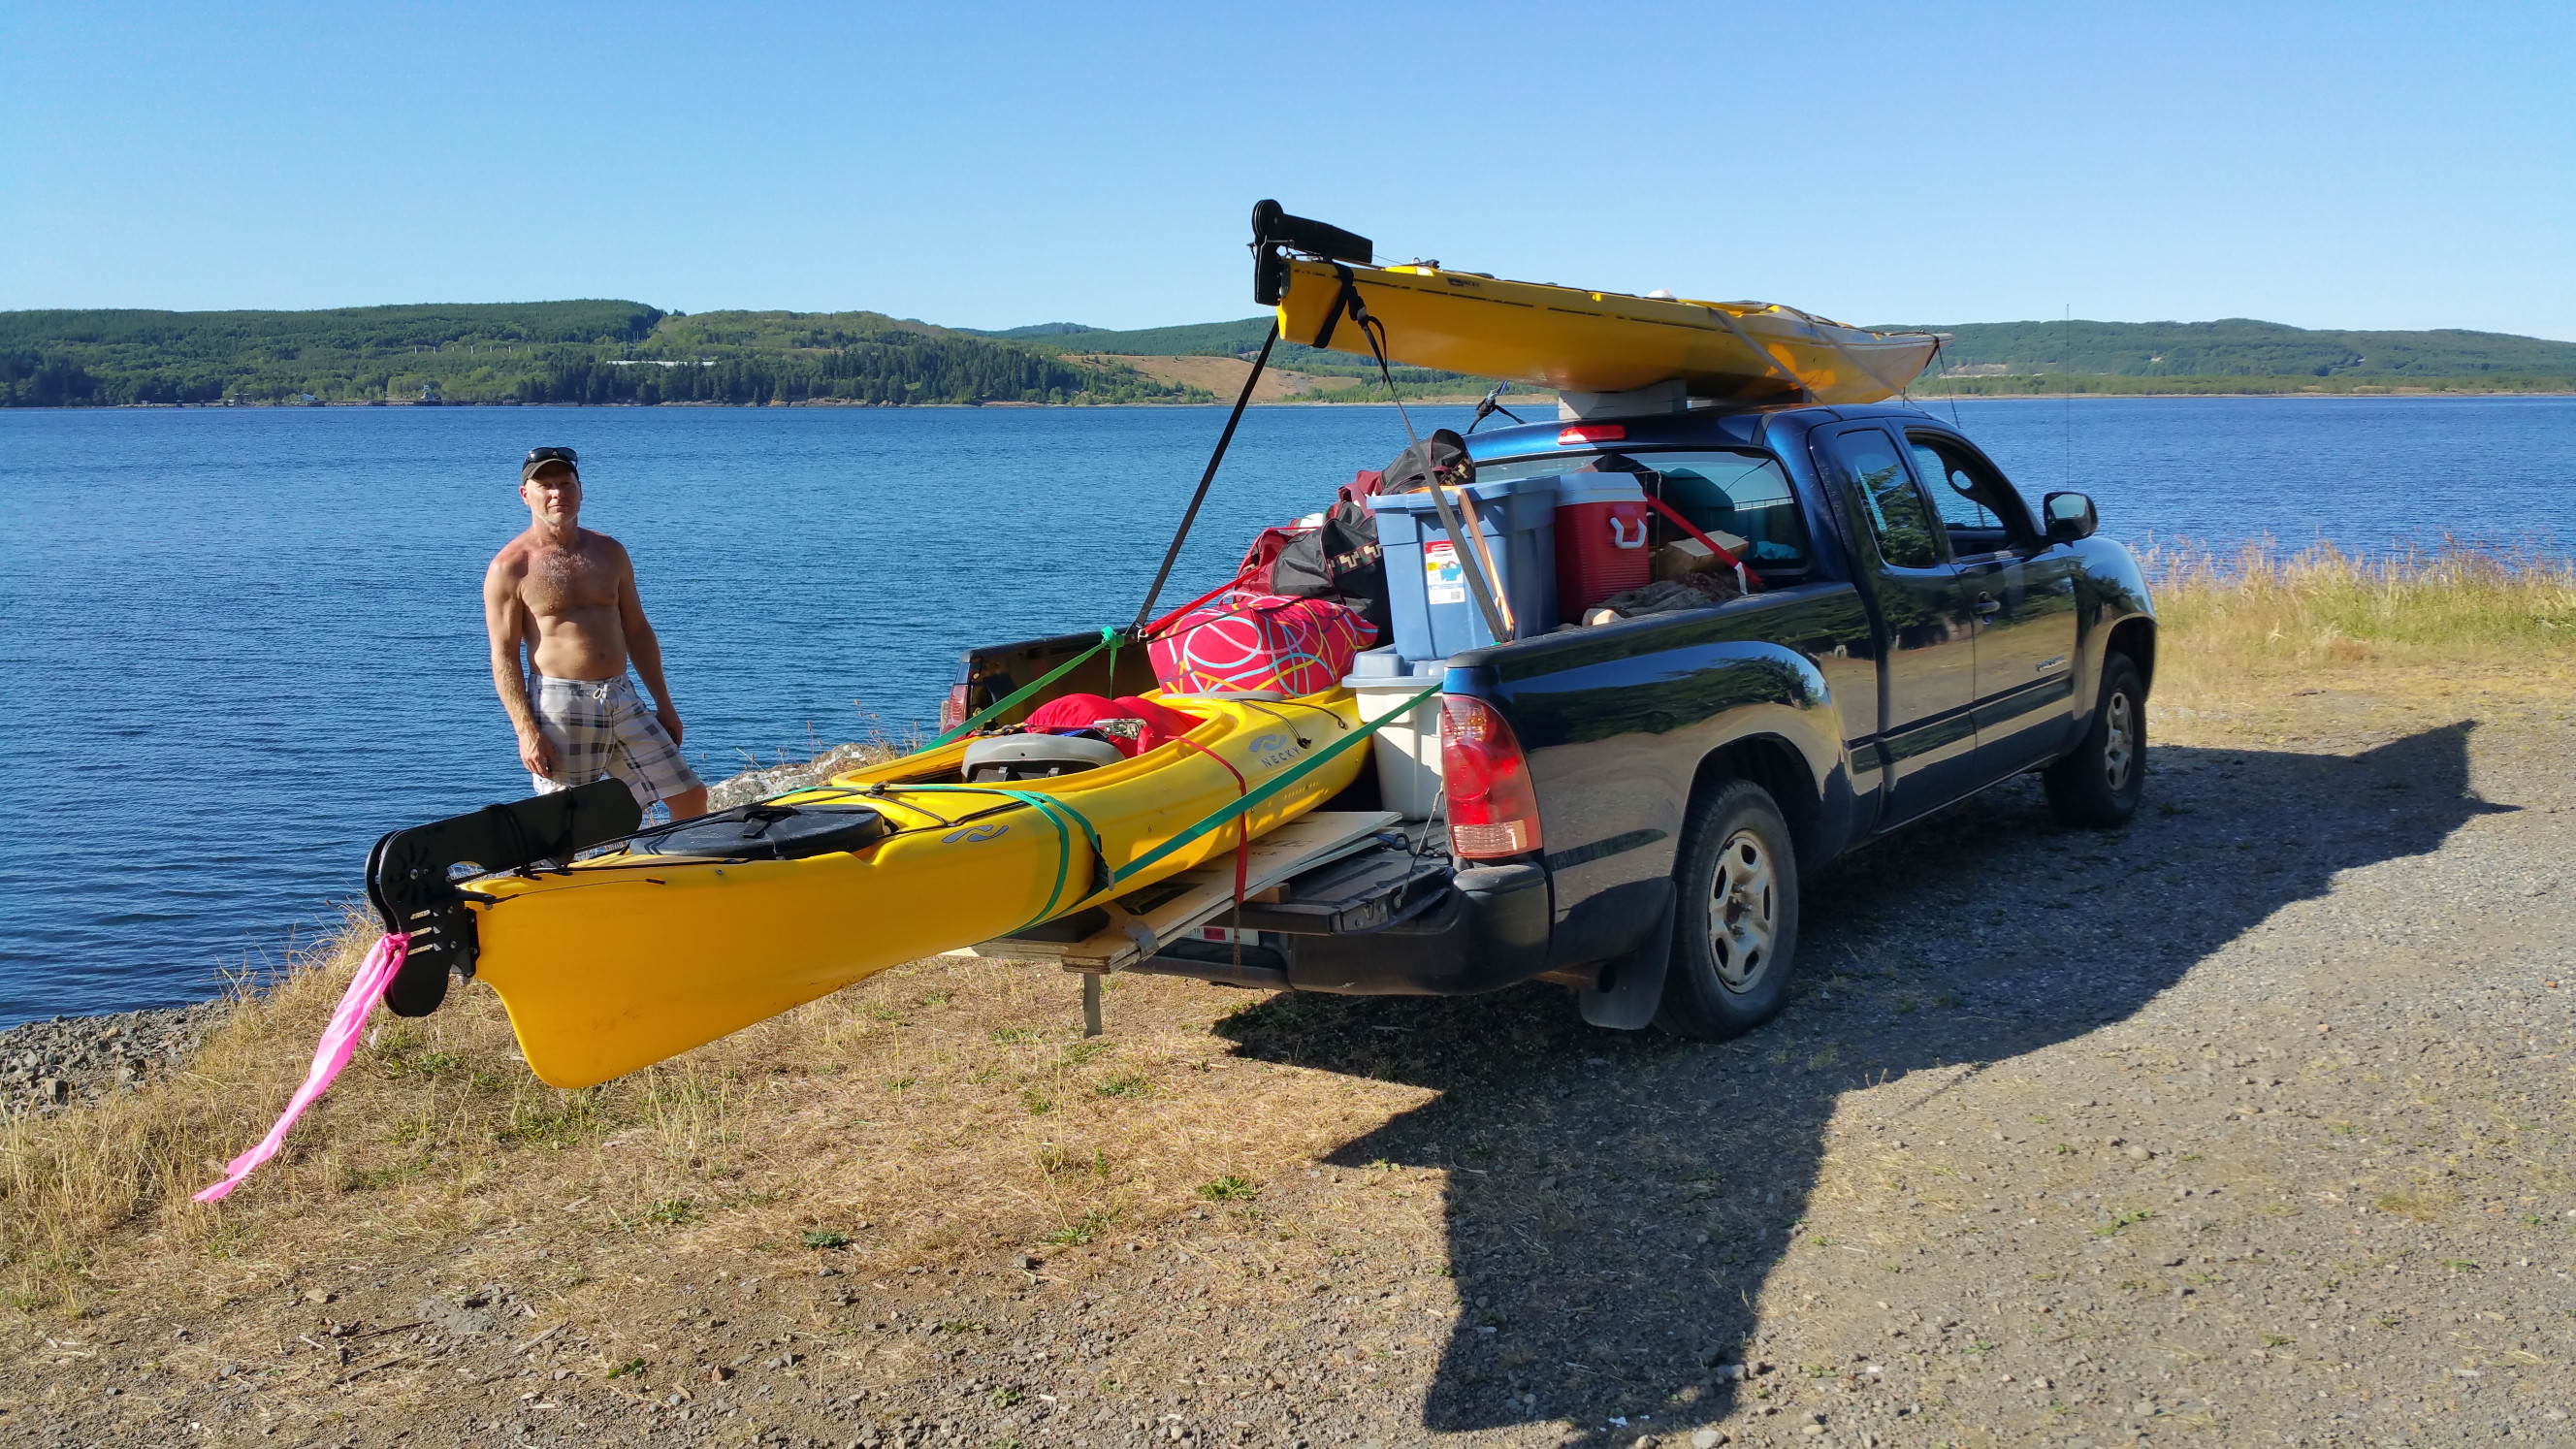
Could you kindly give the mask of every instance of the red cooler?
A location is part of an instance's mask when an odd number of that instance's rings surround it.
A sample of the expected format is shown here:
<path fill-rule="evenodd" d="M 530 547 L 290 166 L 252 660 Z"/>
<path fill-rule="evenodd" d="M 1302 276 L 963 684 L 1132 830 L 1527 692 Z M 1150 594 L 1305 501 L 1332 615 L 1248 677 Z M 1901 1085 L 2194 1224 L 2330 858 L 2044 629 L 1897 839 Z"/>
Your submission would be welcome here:
<path fill-rule="evenodd" d="M 1647 585 L 1651 580 L 1651 555 L 1648 545 L 1650 511 L 1641 485 L 1635 476 L 1615 473 L 1580 473 L 1559 476 L 1554 517 L 1558 608 L 1565 621 L 1579 621 L 1585 611 L 1616 594 Z"/>

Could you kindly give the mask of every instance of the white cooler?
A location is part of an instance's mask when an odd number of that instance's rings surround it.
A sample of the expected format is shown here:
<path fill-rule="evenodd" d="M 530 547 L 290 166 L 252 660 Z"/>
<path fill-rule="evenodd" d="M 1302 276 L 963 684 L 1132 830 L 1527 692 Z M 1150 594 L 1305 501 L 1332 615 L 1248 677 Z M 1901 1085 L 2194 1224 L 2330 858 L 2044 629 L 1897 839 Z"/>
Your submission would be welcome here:
<path fill-rule="evenodd" d="M 1377 731 L 1370 742 L 1384 808 L 1413 821 L 1431 817 L 1441 789 L 1440 721 L 1441 697 L 1435 694 Z M 1342 682 L 1356 693 L 1363 723 L 1395 713 L 1410 696 L 1442 682 L 1447 664 L 1441 660 L 1410 661 L 1399 658 L 1393 645 L 1357 654 L 1351 675 Z"/>

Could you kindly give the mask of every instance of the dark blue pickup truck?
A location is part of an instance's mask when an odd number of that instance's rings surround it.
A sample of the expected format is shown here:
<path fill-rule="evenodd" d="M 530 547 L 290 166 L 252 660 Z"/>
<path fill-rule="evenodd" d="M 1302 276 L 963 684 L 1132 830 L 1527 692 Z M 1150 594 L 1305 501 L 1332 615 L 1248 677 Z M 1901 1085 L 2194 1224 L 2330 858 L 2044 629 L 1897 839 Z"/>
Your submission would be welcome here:
<path fill-rule="evenodd" d="M 1379 851 L 1333 861 L 1245 908 L 1225 944 L 1172 942 L 1137 969 L 1250 986 L 1362 994 L 1467 994 L 1543 979 L 1575 988 L 1590 1022 L 1715 1038 L 1746 1030 L 1777 1011 L 1796 959 L 1800 872 L 1997 782 L 2037 770 L 2056 813 L 2071 824 L 2114 828 L 2135 812 L 2143 788 L 2145 701 L 2155 667 L 2156 626 L 2141 569 L 2121 544 L 2094 536 L 2094 505 L 2079 493 L 2050 494 L 2036 514 L 1993 463 L 1960 433 L 1911 406 L 1800 406 L 1666 413 L 1602 425 L 1527 425 L 1471 437 L 1478 482 L 1598 470 L 1652 474 L 1666 496 L 1694 499 L 1695 525 L 1741 537 L 1760 588 L 1722 603 L 1542 634 L 1447 659 L 1441 753 L 1448 814 Z"/>

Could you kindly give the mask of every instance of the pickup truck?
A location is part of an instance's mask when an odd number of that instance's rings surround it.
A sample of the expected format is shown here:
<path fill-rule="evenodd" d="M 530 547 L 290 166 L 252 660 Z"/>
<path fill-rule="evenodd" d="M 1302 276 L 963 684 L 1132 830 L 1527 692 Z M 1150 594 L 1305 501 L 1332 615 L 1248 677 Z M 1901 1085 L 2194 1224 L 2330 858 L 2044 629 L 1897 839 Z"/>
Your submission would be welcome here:
<path fill-rule="evenodd" d="M 1800 873 L 1999 782 L 2036 770 L 2056 815 L 2073 826 L 2119 827 L 2143 793 L 2146 697 L 2155 671 L 2156 624 L 2142 571 L 2125 546 L 2095 535 L 2095 507 L 2081 493 L 2049 493 L 2037 511 L 1962 433 L 1909 406 L 1788 405 L 1512 427 L 1469 438 L 1479 480 L 1597 470 L 1643 474 L 1698 527 L 1742 537 L 1759 588 L 1722 603 L 1542 634 L 1449 657 L 1441 694 L 1445 815 L 1368 852 L 1318 867 L 1243 909 L 1223 940 L 1166 943 L 1135 969 L 1245 986 L 1360 994 L 1470 994 L 1541 979 L 1572 987 L 1593 1024 L 1719 1039 L 1754 1027 L 1779 1010 L 1797 957 Z M 1071 636 L 968 655 L 951 709 L 998 697 L 1013 675 L 1088 641 Z"/>

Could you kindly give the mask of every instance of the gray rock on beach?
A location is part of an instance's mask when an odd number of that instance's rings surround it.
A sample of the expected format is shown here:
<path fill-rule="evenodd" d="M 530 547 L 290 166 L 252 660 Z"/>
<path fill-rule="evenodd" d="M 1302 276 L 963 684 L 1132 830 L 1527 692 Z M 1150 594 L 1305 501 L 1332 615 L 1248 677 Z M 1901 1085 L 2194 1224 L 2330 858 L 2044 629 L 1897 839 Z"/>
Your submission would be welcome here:
<path fill-rule="evenodd" d="M 217 1000 L 180 1007 L 83 1017 L 60 1016 L 27 1022 L 0 1034 L 0 1100 L 9 1112 L 60 1110 L 77 1102 L 92 1102 L 119 1089 L 136 1089 L 186 1061 L 221 1017 L 226 1005 Z"/>

